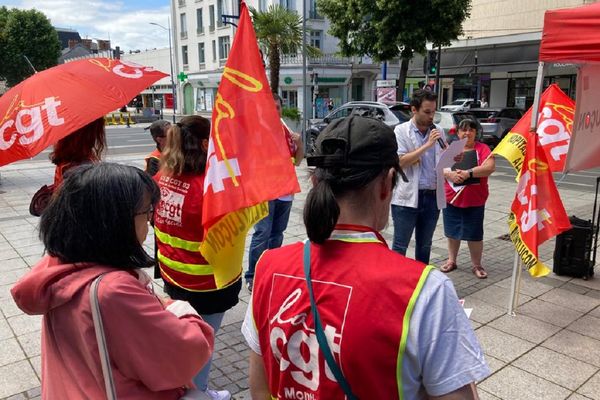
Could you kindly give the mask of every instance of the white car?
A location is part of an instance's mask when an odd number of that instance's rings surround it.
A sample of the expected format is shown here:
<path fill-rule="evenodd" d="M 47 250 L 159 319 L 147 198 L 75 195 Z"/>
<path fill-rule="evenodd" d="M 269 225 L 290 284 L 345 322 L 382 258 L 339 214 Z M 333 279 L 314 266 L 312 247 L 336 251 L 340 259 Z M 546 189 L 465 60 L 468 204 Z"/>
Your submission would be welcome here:
<path fill-rule="evenodd" d="M 479 108 L 481 104 L 480 101 L 476 100 L 472 98 L 463 98 L 454 100 L 452 103 L 441 107 L 440 110 L 445 111 L 467 111 L 471 108 Z"/>

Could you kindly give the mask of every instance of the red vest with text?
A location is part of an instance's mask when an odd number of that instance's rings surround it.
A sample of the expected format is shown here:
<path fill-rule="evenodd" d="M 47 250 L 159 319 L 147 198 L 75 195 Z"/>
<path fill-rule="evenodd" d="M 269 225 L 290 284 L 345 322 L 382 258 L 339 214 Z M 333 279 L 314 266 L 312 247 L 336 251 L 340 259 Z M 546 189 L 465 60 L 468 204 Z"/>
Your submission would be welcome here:
<path fill-rule="evenodd" d="M 361 399 L 400 399 L 402 360 L 411 313 L 421 288 L 431 268 L 389 250 L 382 238 L 349 235 L 340 234 L 320 245 L 311 244 L 311 273 L 315 298 L 322 321 L 324 331 L 335 359 L 354 393 Z M 345 396 L 328 367 L 317 342 L 303 267 L 303 243 L 298 243 L 265 252 L 257 265 L 252 298 L 253 312 L 271 395 L 278 399 L 344 400 Z"/>
<path fill-rule="evenodd" d="M 203 231 L 201 215 L 202 211 L 204 176 L 192 175 L 168 176 L 159 171 L 153 178 L 159 185 L 161 196 L 154 215 L 154 223 L 156 242 L 158 249 L 157 256 L 162 277 L 171 284 L 192 291 L 212 291 L 217 289 L 214 278 L 212 266 L 209 265 L 200 252 L 200 245 L 203 239 Z"/>

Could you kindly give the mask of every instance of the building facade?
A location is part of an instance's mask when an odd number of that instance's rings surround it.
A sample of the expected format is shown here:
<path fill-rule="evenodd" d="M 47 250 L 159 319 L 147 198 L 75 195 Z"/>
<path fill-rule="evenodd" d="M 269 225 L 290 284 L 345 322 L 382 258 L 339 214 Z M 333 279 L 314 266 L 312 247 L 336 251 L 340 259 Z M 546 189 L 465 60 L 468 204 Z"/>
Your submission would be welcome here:
<path fill-rule="evenodd" d="M 380 67 L 369 59 L 360 57 L 344 58 L 334 55 L 338 50 L 338 40 L 327 33 L 329 22 L 316 12 L 315 0 L 308 0 L 306 4 L 307 34 L 307 43 L 321 50 L 321 56 L 307 59 L 307 85 L 303 91 L 302 54 L 282 55 L 280 75 L 280 93 L 286 106 L 300 109 L 301 114 L 305 109 L 308 118 L 325 116 L 330 98 L 336 107 L 350 100 L 370 99 Z M 235 27 L 223 21 L 222 15 L 239 15 L 238 0 L 172 0 L 172 13 L 174 44 L 178 68 L 188 76 L 184 82 L 178 83 L 181 102 L 179 110 L 185 114 L 211 111 L 220 79 L 232 45 Z M 271 4 L 278 4 L 302 15 L 303 0 L 249 0 L 246 4 L 264 12 Z M 233 23 L 237 23 L 237 19 L 229 19 Z"/>

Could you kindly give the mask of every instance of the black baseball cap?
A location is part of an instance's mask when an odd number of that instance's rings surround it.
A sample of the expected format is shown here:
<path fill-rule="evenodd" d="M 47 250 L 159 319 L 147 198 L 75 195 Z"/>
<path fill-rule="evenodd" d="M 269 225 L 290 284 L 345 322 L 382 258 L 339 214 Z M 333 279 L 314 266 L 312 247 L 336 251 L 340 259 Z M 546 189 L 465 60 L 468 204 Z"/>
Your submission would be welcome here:
<path fill-rule="evenodd" d="M 355 115 L 333 121 L 321 132 L 316 142 L 316 151 L 314 155 L 307 157 L 307 165 L 324 168 L 365 167 L 387 167 L 398 166 L 399 173 L 404 181 L 409 182 L 406 176 L 399 166 L 399 160 L 397 152 L 397 144 L 394 132 L 391 128 L 379 120 L 374 118 Z"/>
<path fill-rule="evenodd" d="M 152 122 L 152 124 L 145 128 L 143 129 L 146 130 L 150 130 L 150 132 L 153 137 L 157 137 L 164 136 L 165 134 L 164 129 L 166 126 L 170 126 L 170 122 L 169 122 L 165 120 L 159 120 Z"/>

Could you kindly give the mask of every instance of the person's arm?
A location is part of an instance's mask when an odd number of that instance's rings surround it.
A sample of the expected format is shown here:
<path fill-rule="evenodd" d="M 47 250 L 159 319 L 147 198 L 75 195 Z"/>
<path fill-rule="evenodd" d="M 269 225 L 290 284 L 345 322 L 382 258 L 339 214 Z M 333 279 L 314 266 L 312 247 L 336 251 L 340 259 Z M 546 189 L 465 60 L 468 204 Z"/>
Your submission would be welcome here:
<path fill-rule="evenodd" d="M 429 135 L 427 142 L 418 148 L 411 152 L 409 152 L 400 156 L 400 167 L 405 168 L 411 166 L 419 161 L 424 152 L 425 152 L 437 144 L 437 139 L 441 138 L 441 132 L 437 129 L 432 129 Z"/>
<path fill-rule="evenodd" d="M 295 163 L 296 166 L 300 165 L 304 157 L 304 148 L 301 136 L 300 134 L 293 132 L 291 132 L 291 137 L 296 147 L 296 151 L 294 155 Z"/>
<path fill-rule="evenodd" d="M 261 355 L 258 354 L 251 350 L 250 352 L 249 367 L 249 381 L 251 398 L 254 400 L 270 400 L 271 396 L 268 387 L 267 379 L 263 360 Z"/>
<path fill-rule="evenodd" d="M 495 170 L 495 160 L 493 155 L 491 155 L 480 165 L 475 167 L 470 170 L 457 170 L 458 175 L 464 180 L 465 180 L 471 177 L 471 170 L 472 172 L 472 177 L 477 178 L 489 177 Z"/>
<path fill-rule="evenodd" d="M 450 393 L 444 395 L 438 396 L 429 396 L 429 400 L 477 400 L 479 399 L 476 387 L 474 383 L 466 385 L 459 389 Z"/>

